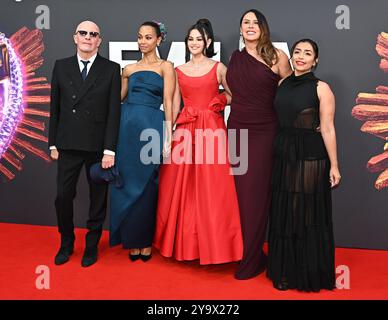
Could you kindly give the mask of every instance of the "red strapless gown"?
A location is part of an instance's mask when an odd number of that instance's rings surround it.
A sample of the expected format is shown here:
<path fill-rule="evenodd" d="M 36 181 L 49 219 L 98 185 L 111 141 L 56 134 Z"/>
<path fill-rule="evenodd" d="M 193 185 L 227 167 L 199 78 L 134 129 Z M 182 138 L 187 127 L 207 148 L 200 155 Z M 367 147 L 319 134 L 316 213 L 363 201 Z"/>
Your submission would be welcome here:
<path fill-rule="evenodd" d="M 190 77 L 177 69 L 179 85 L 184 103 L 184 107 L 177 120 L 177 127 L 173 136 L 172 155 L 183 147 L 191 147 L 192 152 L 183 163 L 163 164 L 160 169 L 158 204 L 154 245 L 164 257 L 173 257 L 178 260 L 192 260 L 199 259 L 200 264 L 216 264 L 237 261 L 242 258 L 243 246 L 238 203 L 234 180 L 231 174 L 229 160 L 227 156 L 228 147 L 225 123 L 220 112 L 225 107 L 226 99 L 224 95 L 218 95 L 217 62 L 208 73 L 199 77 Z M 207 149 L 209 140 L 199 140 L 195 129 L 206 129 L 215 130 L 226 138 L 215 139 L 214 148 L 214 164 L 208 164 L 207 160 L 210 153 Z M 191 139 L 178 138 L 184 128 Z M 203 157 L 203 164 L 199 164 L 195 160 L 199 154 Z M 191 158 L 192 164 L 187 160 Z"/>

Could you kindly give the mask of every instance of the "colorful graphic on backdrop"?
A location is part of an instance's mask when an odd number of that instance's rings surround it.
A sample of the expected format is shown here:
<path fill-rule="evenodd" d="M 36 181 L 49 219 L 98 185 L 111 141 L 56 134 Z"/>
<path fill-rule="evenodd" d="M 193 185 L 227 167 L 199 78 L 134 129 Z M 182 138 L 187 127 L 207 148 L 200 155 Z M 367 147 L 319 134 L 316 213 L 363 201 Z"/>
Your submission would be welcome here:
<path fill-rule="evenodd" d="M 388 86 L 381 85 L 376 88 L 376 93 L 359 93 L 356 101 L 357 105 L 352 109 L 352 115 L 357 119 L 365 121 L 360 131 L 374 135 L 386 141 L 388 140 Z M 368 170 L 373 173 L 382 171 L 375 183 L 375 188 L 379 190 L 388 187 L 388 142 L 384 145 L 384 151 L 380 154 L 373 157 L 368 161 L 367 166 Z M 378 35 L 376 49 L 377 52 L 381 58 L 380 69 L 387 73 L 388 73 L 388 33 L 383 32 Z"/>
<path fill-rule="evenodd" d="M 48 143 L 45 133 L 45 124 L 42 118 L 49 117 L 48 105 L 50 101 L 50 85 L 45 77 L 37 77 L 35 72 L 43 65 L 44 60 L 42 56 L 44 51 L 43 36 L 41 31 L 37 29 L 31 31 L 27 28 L 23 27 L 8 39 L 4 34 L 0 32 L 0 174 L 6 181 L 14 179 L 17 172 L 22 170 L 22 163 L 27 151 L 50 163 L 50 159 L 44 150 L 35 144 L 39 141 Z"/>

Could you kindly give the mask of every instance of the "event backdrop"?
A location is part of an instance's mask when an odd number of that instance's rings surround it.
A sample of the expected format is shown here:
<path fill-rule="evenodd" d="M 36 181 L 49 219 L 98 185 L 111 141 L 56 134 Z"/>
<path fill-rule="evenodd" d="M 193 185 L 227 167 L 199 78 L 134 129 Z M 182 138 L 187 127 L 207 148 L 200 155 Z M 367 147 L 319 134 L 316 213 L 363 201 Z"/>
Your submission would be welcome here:
<path fill-rule="evenodd" d="M 336 124 L 340 167 L 343 179 L 340 187 L 333 191 L 333 213 L 337 246 L 379 249 L 388 249 L 388 144 L 388 118 L 387 114 L 388 98 L 388 34 L 388 0 L 354 1 L 277 0 L 247 1 L 218 0 L 214 1 L 189 0 L 148 1 L 102 0 L 42 0 L 1 0 L 0 37 L 0 222 L 46 225 L 56 225 L 56 217 L 54 209 L 56 164 L 49 161 L 47 146 L 49 102 L 51 71 L 55 60 L 75 54 L 72 37 L 76 25 L 83 20 L 92 20 L 98 23 L 102 30 L 103 41 L 100 54 L 123 64 L 141 57 L 136 50 L 137 28 L 145 20 L 157 20 L 165 23 L 168 31 L 167 40 L 160 48 L 160 57 L 173 59 L 176 65 L 184 61 L 184 48 L 181 43 L 189 26 L 198 19 L 206 17 L 211 20 L 219 46 L 219 57 L 227 66 L 230 55 L 239 46 L 239 18 L 246 9 L 255 8 L 263 12 L 269 21 L 273 41 L 289 49 L 293 42 L 301 38 L 309 37 L 317 41 L 320 47 L 320 58 L 317 76 L 329 83 L 336 96 Z M 77 192 L 75 219 L 77 226 L 85 226 L 88 207 L 88 195 L 85 174 L 83 174 Z"/>

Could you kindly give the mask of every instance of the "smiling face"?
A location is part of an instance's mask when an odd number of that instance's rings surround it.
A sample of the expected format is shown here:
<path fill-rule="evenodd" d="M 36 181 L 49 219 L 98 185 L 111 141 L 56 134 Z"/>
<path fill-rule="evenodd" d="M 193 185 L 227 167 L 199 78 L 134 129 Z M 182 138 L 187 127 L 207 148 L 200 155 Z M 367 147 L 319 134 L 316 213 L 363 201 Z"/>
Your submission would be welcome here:
<path fill-rule="evenodd" d="M 144 54 L 154 51 L 161 41 L 161 37 L 158 37 L 155 29 L 151 26 L 141 26 L 138 33 L 138 43 L 140 51 Z"/>
<path fill-rule="evenodd" d="M 240 28 L 240 32 L 241 32 L 244 39 L 244 41 L 250 41 L 254 42 L 259 40 L 261 33 L 259 22 L 256 16 L 253 12 L 248 12 L 248 13 L 244 15 Z"/>
<path fill-rule="evenodd" d="M 189 50 L 192 55 L 203 54 L 204 52 L 205 47 L 205 43 L 206 41 L 206 46 L 210 45 L 211 39 L 207 39 L 207 38 L 204 39 L 200 32 L 196 29 L 192 29 L 194 30 L 191 30 L 189 36 L 187 40 L 187 46 Z"/>
<path fill-rule="evenodd" d="M 88 21 L 84 21 L 77 26 L 76 31 L 73 37 L 79 53 L 90 56 L 92 56 L 97 52 L 102 40 L 100 36 L 100 30 L 98 26 L 94 22 Z"/>
<path fill-rule="evenodd" d="M 307 42 L 301 42 L 296 45 L 296 46 L 292 54 L 292 56 L 291 60 L 295 71 L 299 73 L 303 73 L 310 72 L 313 68 L 318 63 L 318 59 L 316 58 L 316 54 L 311 44 Z"/>

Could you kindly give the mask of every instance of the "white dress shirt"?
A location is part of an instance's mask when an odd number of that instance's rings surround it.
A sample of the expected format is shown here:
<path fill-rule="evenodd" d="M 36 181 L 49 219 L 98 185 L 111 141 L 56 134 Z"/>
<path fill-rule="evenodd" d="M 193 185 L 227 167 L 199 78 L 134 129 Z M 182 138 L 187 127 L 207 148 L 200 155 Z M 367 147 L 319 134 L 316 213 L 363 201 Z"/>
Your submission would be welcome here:
<path fill-rule="evenodd" d="M 81 74 L 83 69 L 84 69 L 84 65 L 82 61 L 89 61 L 91 62 L 87 64 L 87 76 L 97 56 L 97 53 L 87 60 L 82 59 L 77 53 L 77 57 L 78 62 L 80 71 Z M 116 154 L 113 151 L 105 149 L 103 154 L 115 156 L 114 155 Z M 50 146 L 49 149 L 52 150 L 56 150 L 56 146 Z"/>
<path fill-rule="evenodd" d="M 97 56 L 97 53 L 90 58 L 86 60 L 81 58 L 77 53 L 77 57 L 80 70 L 80 73 L 82 73 L 83 68 L 84 70 L 84 65 L 82 61 L 87 61 L 91 62 L 87 64 L 87 74 L 88 74 Z"/>

